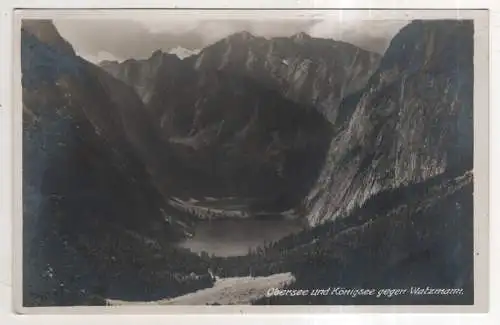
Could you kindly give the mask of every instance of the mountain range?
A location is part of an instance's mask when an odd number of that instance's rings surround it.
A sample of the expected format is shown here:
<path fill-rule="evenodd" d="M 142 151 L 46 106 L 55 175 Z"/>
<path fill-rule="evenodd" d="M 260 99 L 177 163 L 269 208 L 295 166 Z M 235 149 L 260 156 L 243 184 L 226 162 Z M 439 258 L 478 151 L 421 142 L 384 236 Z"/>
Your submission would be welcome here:
<path fill-rule="evenodd" d="M 146 300 L 181 294 L 212 285 L 207 273 L 208 265 L 224 275 L 247 271 L 250 263 L 254 272 L 294 271 L 298 285 L 337 285 L 345 280 L 346 285 L 425 283 L 471 287 L 472 275 L 473 61 L 473 24 L 467 20 L 412 21 L 394 37 L 383 57 L 347 43 L 311 37 L 303 32 L 291 37 L 266 39 L 241 31 L 182 59 L 176 54 L 155 52 L 146 60 L 107 61 L 94 65 L 77 56 L 71 45 L 62 38 L 49 20 L 24 20 L 22 28 L 23 144 L 24 296 L 26 305 L 103 304 L 103 296 Z M 171 244 L 188 235 L 197 218 L 171 204 L 172 200 L 235 197 L 253 202 L 246 209 L 251 213 L 292 211 L 308 227 L 296 235 L 279 240 L 258 256 L 208 260 Z M 469 292 L 457 301 L 469 303 L 474 294 Z M 440 275 L 431 275 L 424 271 L 432 266 Z M 339 303 L 333 300 L 311 300 L 317 303 Z M 291 303 L 273 299 L 259 303 Z M 368 266 L 378 271 L 366 277 Z"/>
<path fill-rule="evenodd" d="M 270 89 L 276 90 L 284 97 L 298 103 L 315 106 L 330 122 L 335 122 L 338 106 L 343 98 L 361 89 L 376 68 L 380 59 L 379 54 L 361 49 L 348 43 L 325 39 L 316 39 L 302 32 L 289 38 L 279 37 L 269 39 L 255 36 L 247 32 L 240 32 L 230 36 L 203 49 L 197 54 L 185 59 L 185 66 L 191 66 L 197 71 L 209 70 L 219 70 L 255 80 Z M 122 63 L 105 61 L 99 65 L 108 72 L 137 89 L 151 89 L 138 72 L 135 77 L 125 73 L 128 69 L 128 60 Z M 153 76 L 148 69 L 158 61 L 158 52 L 154 52 L 150 59 L 135 61 L 144 75 Z M 145 104 L 149 102 L 149 97 L 144 97 Z M 158 80 L 157 83 L 162 83 L 166 80 Z M 168 71 L 168 62 L 165 69 Z"/>

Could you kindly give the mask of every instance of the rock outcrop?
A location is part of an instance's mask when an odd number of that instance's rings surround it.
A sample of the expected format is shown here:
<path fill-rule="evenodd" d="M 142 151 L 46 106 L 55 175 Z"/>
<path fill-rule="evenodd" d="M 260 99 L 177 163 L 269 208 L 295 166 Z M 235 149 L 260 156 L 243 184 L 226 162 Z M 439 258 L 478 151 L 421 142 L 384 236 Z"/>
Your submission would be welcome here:
<path fill-rule="evenodd" d="M 179 71 L 166 70 L 157 76 L 157 84 L 146 110 L 157 117 L 156 124 L 171 158 L 179 168 L 172 173 L 178 176 L 175 182 L 176 196 L 230 196 L 259 198 L 282 203 L 275 203 L 286 211 L 291 204 L 300 201 L 316 178 L 324 158 L 332 132 L 332 126 L 313 107 L 297 104 L 284 98 L 277 92 L 263 87 L 252 79 L 217 70 L 199 71 L 186 68 Z"/>
<path fill-rule="evenodd" d="M 156 165 L 160 162 L 154 136 L 143 113 L 142 103 L 132 89 L 95 66 L 76 56 L 70 46 L 60 36 L 49 21 L 24 21 L 22 31 L 23 136 L 23 278 L 24 306 L 103 303 L 103 300 L 91 301 L 92 295 L 111 296 L 119 294 L 137 297 L 148 293 L 161 292 L 159 297 L 187 290 L 170 276 L 187 266 L 178 264 L 169 266 L 168 259 L 176 254 L 187 259 L 198 260 L 195 255 L 177 252 L 165 244 L 183 236 L 188 221 L 178 214 L 172 215 L 159 186 L 154 184 Z M 126 288 L 116 285 L 124 281 L 131 285 Z"/>
<path fill-rule="evenodd" d="M 133 88 L 145 104 L 148 103 L 151 97 L 151 93 L 156 81 L 156 77 L 161 69 L 170 69 L 175 68 L 176 65 L 183 66 L 182 61 L 177 55 L 165 53 L 159 50 L 154 52 L 150 58 L 143 60 L 129 59 L 123 62 L 111 61 L 104 61 L 99 64 L 99 66 L 116 78 L 122 81 Z"/>
<path fill-rule="evenodd" d="M 200 52 L 180 60 L 172 54 L 162 54 L 158 51 L 148 60 L 128 60 L 122 63 L 112 62 L 101 62 L 101 66 L 116 77 L 134 87 L 147 104 L 150 99 L 150 95 L 158 70 L 174 71 L 180 67 L 192 66 L 199 71 L 213 71 L 220 70 L 243 77 L 251 78 L 265 87 L 276 91 L 284 97 L 297 103 L 315 107 L 329 120 L 334 124 L 339 114 L 338 107 L 342 99 L 364 87 L 368 79 L 377 68 L 380 58 L 379 54 L 366 51 L 347 43 L 324 39 L 313 38 L 303 32 L 288 38 L 270 38 L 256 37 L 247 32 L 239 32 L 205 48 Z M 160 67 L 159 62 L 166 62 L 165 66 Z"/>
<path fill-rule="evenodd" d="M 366 51 L 347 43 L 326 39 L 313 38 L 305 33 L 300 33 L 290 37 L 280 37 L 268 39 L 261 37 L 257 37 L 247 32 L 241 32 L 230 36 L 202 50 L 198 56 L 189 58 L 197 70 L 209 70 L 218 69 L 230 71 L 235 74 L 249 76 L 265 86 L 277 91 L 286 98 L 299 103 L 315 106 L 330 122 L 335 123 L 339 113 L 338 108 L 342 99 L 364 87 L 368 79 L 376 69 L 380 58 L 379 54 Z"/>
<path fill-rule="evenodd" d="M 101 63 L 101 68 L 80 59 L 49 21 L 24 21 L 22 35 L 23 131 L 24 305 L 102 304 L 105 298 L 124 300 L 159 300 L 213 285 L 206 268 L 231 276 L 293 272 L 297 282 L 289 286 L 318 287 L 327 286 L 379 287 L 424 286 L 464 288 L 466 295 L 448 298 L 408 297 L 397 300 L 402 303 L 470 303 L 473 298 L 473 67 L 473 25 L 471 21 L 413 21 L 396 35 L 382 58 L 345 43 L 312 38 L 302 32 L 290 38 L 263 39 L 244 32 L 232 35 L 183 60 L 172 54 L 155 52 L 150 59 Z M 174 210 L 167 202 L 198 202 L 210 198 L 239 206 L 250 200 L 255 210 L 273 214 L 300 207 L 295 213 L 306 219 L 311 227 L 270 244 L 255 254 L 236 258 L 201 257 L 170 245 L 189 230 L 193 217 Z M 353 299 L 328 296 L 292 301 L 288 298 L 264 299 L 257 303 L 345 303 Z M 358 303 L 377 303 L 383 300 L 357 299 Z"/>
<path fill-rule="evenodd" d="M 306 200 L 310 212 L 308 217 L 311 224 L 315 224 L 345 215 L 379 192 L 422 181 L 448 171 L 464 172 L 472 169 L 473 153 L 473 26 L 471 21 L 414 21 L 402 29 L 393 39 L 380 64 L 378 71 L 371 77 L 365 90 L 346 100 L 340 110 L 347 113 L 343 130 L 331 142 L 329 154 L 321 175 Z"/>

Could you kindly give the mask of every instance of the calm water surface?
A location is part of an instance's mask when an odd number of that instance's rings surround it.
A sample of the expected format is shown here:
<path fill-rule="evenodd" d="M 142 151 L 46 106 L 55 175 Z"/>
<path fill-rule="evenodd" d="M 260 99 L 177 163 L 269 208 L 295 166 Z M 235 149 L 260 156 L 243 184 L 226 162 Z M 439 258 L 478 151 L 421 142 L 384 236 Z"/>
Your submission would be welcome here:
<path fill-rule="evenodd" d="M 223 219 L 219 220 L 202 221 L 196 226 L 194 236 L 180 243 L 181 247 L 187 248 L 196 253 L 206 252 L 210 255 L 223 256 L 238 256 L 247 254 L 250 248 L 254 249 L 259 246 L 272 241 L 276 241 L 292 233 L 300 231 L 304 227 L 298 221 L 285 219 Z"/>

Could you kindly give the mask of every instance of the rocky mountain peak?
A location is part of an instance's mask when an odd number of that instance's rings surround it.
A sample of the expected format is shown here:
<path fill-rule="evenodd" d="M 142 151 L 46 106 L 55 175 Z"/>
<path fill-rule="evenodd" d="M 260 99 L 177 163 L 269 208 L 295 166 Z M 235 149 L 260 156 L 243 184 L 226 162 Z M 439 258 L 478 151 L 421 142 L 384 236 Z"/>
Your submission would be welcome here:
<path fill-rule="evenodd" d="M 221 69 L 249 77 L 279 92 L 288 99 L 298 103 L 315 106 L 327 119 L 334 123 L 338 114 L 338 105 L 344 97 L 361 89 L 378 66 L 380 56 L 346 43 L 339 43 L 332 40 L 316 39 L 311 37 L 305 33 L 300 33 L 292 37 L 278 37 L 269 39 L 254 36 L 247 32 L 239 32 L 206 48 L 197 56 L 193 57 L 193 64 L 197 70 L 212 69 Z"/>
<path fill-rule="evenodd" d="M 45 44 L 50 45 L 59 50 L 71 54 L 75 54 L 74 50 L 70 43 L 65 40 L 59 33 L 51 20 L 30 20 L 24 19 L 22 22 L 22 29 L 32 35 Z"/>
<path fill-rule="evenodd" d="M 379 68 L 361 93 L 344 101 L 341 106 L 342 111 L 353 111 L 344 130 L 332 141 L 329 157 L 323 173 L 309 198 L 311 210 L 310 220 L 314 223 L 348 214 L 354 208 L 361 205 L 370 197 L 381 191 L 396 188 L 403 185 L 419 182 L 444 173 L 462 173 L 472 168 L 473 146 L 472 100 L 473 96 L 473 24 L 459 21 L 414 21 L 404 28 L 394 38 L 383 59 Z"/>
<path fill-rule="evenodd" d="M 254 275 L 285 270 L 297 275 L 296 287 L 325 287 L 363 283 L 368 287 L 401 287 L 420 283 L 464 287 L 473 267 L 472 238 L 472 176 L 473 148 L 473 27 L 466 21 L 414 21 L 395 37 L 379 66 L 379 56 L 346 43 L 312 38 L 305 33 L 266 40 L 244 31 L 230 36 L 181 61 L 178 54 L 156 51 L 148 58 L 101 62 L 100 68 L 78 57 L 49 21 L 27 22 L 23 25 L 21 55 L 23 82 L 23 256 L 24 295 L 26 305 L 86 303 L 88 293 L 102 297 L 152 301 L 151 295 L 164 298 L 197 290 L 213 282 L 185 282 L 186 273 L 196 276 L 214 270 L 225 276 Z M 199 256 L 177 248 L 176 243 L 199 218 L 271 218 L 275 215 L 310 223 L 301 233 L 287 236 L 237 259 Z"/>
<path fill-rule="evenodd" d="M 104 61 L 99 64 L 99 66 L 116 78 L 124 82 L 128 85 L 134 88 L 136 92 L 145 103 L 148 101 L 151 95 L 152 85 L 155 83 L 156 77 L 163 69 L 170 69 L 174 66 L 181 63 L 181 59 L 176 54 L 166 53 L 159 49 L 154 51 L 150 57 L 146 59 L 129 59 L 123 62 L 119 63 L 115 61 Z"/>
<path fill-rule="evenodd" d="M 308 34 L 304 32 L 300 32 L 292 36 L 293 41 L 294 40 L 300 41 L 309 40 L 313 38 Z"/>
<path fill-rule="evenodd" d="M 251 33 L 247 31 L 241 31 L 230 35 L 226 38 L 228 42 L 229 41 L 247 41 L 256 39 L 257 37 L 255 36 Z"/>
<path fill-rule="evenodd" d="M 154 176 L 155 153 L 159 152 L 140 101 L 133 89 L 96 66 L 75 55 L 66 42 L 48 21 L 24 21 L 21 37 L 21 64 L 23 91 L 23 198 L 25 205 L 23 212 L 23 306 L 81 304 L 88 297 L 81 293 L 99 291 L 103 294 L 110 288 L 108 276 L 115 272 L 105 265 L 111 257 L 123 266 L 119 272 L 138 274 L 138 268 L 130 267 L 137 256 L 145 256 L 137 252 L 132 255 L 119 248 L 109 246 L 110 238 L 131 247 L 140 248 L 143 236 L 166 238 L 179 233 L 169 231 L 181 228 L 171 227 L 175 221 L 171 218 L 166 222 L 163 211 L 168 209 L 154 180 L 160 178 Z M 147 284 L 136 277 L 141 288 Z M 52 272 L 50 277 L 45 275 L 48 270 Z M 143 246 L 145 254 L 151 251 Z M 150 255 L 149 264 L 155 259 Z M 56 292 L 55 287 L 64 289 Z"/>
<path fill-rule="evenodd" d="M 400 31 L 392 40 L 380 63 L 380 70 L 390 70 L 405 71 L 412 73 L 417 71 L 422 68 L 427 68 L 438 69 L 443 72 L 449 70 L 454 66 L 468 64 L 468 60 L 473 50 L 473 45 L 468 41 L 473 35 L 473 28 L 472 21 L 441 20 L 431 21 L 416 20 L 401 29 Z M 457 48 L 457 44 L 462 44 L 465 46 L 459 50 L 463 55 L 457 56 L 454 52 Z"/>
<path fill-rule="evenodd" d="M 141 60 L 141 62 L 147 61 L 152 63 L 156 66 L 159 67 L 159 65 L 166 61 L 176 62 L 180 62 L 180 57 L 174 53 L 168 53 L 161 50 L 157 50 L 152 53 L 151 57 L 145 60 Z"/>
<path fill-rule="evenodd" d="M 159 50 L 156 50 L 152 53 L 151 58 L 155 58 L 160 57 L 166 54 L 166 52 L 165 54 L 162 50 L 158 49 Z"/>

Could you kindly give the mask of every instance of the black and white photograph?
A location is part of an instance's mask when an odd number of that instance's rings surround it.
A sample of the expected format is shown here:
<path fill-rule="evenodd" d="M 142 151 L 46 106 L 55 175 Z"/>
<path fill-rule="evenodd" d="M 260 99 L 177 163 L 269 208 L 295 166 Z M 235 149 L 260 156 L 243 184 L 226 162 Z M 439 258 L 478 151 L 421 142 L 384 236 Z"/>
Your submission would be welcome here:
<path fill-rule="evenodd" d="M 429 18 L 411 14 L 369 16 L 366 11 L 332 10 L 323 15 L 234 11 L 145 10 L 136 14 L 55 15 L 51 17 L 21 17 L 18 25 L 19 97 L 22 120 L 22 201 L 20 209 L 22 307 L 100 306 L 104 308 L 135 306 L 258 306 L 270 305 L 325 306 L 471 306 L 478 302 L 475 240 L 478 215 L 476 211 L 476 112 L 489 107 L 475 107 L 475 56 L 475 40 L 485 25 L 466 17 Z"/>

